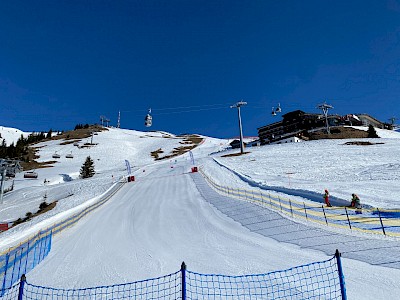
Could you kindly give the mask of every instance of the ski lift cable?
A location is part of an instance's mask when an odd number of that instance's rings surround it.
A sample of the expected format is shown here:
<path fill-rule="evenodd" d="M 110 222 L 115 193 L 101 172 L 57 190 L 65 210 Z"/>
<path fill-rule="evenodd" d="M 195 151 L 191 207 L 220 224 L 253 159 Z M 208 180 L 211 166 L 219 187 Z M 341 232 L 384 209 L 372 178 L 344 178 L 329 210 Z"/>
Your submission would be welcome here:
<path fill-rule="evenodd" d="M 152 110 L 160 111 L 173 110 L 187 109 L 198 108 L 203 108 L 205 109 L 207 107 L 211 108 L 220 106 L 221 108 L 224 107 L 228 106 L 232 103 L 222 103 L 220 104 L 209 104 L 205 105 L 189 106 L 176 107 L 162 108 L 158 108 L 154 109 L 154 107 Z M 133 110 L 135 111 L 129 110 L 122 110 L 120 111 L 126 113 L 133 112 L 144 111 L 148 111 L 148 109 L 140 109 L 138 110 Z"/>

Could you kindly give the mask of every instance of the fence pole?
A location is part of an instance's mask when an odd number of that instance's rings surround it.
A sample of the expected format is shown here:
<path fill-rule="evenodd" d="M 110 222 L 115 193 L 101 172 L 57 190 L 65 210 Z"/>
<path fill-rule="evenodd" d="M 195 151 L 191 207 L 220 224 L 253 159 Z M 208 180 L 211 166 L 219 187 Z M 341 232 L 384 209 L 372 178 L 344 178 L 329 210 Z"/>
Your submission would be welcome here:
<path fill-rule="evenodd" d="M 32 270 L 36 265 L 35 264 L 36 255 L 36 251 L 38 246 L 38 244 L 39 232 L 36 239 L 33 246 L 34 248 L 33 259 L 32 264 L 32 268 L 31 266 Z"/>
<path fill-rule="evenodd" d="M 270 206 L 272 209 L 272 199 L 270 193 L 268 193 L 268 197 L 270 201 Z"/>
<path fill-rule="evenodd" d="M 26 281 L 26 277 L 24 273 L 21 277 L 20 283 L 19 287 L 18 300 L 22 300 L 23 299 L 23 295 L 24 287 Z"/>
<path fill-rule="evenodd" d="M 304 208 L 306 219 L 307 221 L 308 219 L 308 217 L 305 204 L 303 201 Z"/>
<path fill-rule="evenodd" d="M 328 223 L 326 215 L 323 204 L 322 207 L 322 208 L 324 215 L 326 223 L 327 226 L 328 224 Z"/>
<path fill-rule="evenodd" d="M 27 247 L 26 256 L 26 260 L 25 264 L 24 275 L 27 271 L 26 272 L 27 268 L 28 262 L 30 247 L 30 239 L 27 244 L 28 244 Z"/>
<path fill-rule="evenodd" d="M 181 267 L 181 274 L 182 290 L 182 300 L 186 300 L 186 266 L 185 262 L 182 262 Z"/>
<path fill-rule="evenodd" d="M 281 201 L 280 197 L 278 196 L 280 207 L 281 212 L 282 212 L 282 208 Z"/>
<path fill-rule="evenodd" d="M 292 217 L 293 217 L 293 212 L 292 208 L 291 201 L 289 198 L 290 209 Z"/>
<path fill-rule="evenodd" d="M 4 271 L 4 275 L 2 287 L 2 293 L 0 295 L 5 292 L 6 284 L 6 280 L 8 267 L 9 257 L 10 256 L 9 251 L 6 255 L 6 258 L 4 268 L 5 268 Z"/>
<path fill-rule="evenodd" d="M 18 278 L 20 276 L 21 270 L 22 261 L 24 248 L 23 246 L 21 249 L 21 252 L 19 260 L 18 274 Z"/>
<path fill-rule="evenodd" d="M 341 255 L 338 249 L 336 249 L 335 256 L 337 261 L 339 277 L 341 292 L 342 300 L 347 300 L 346 290 L 344 276 L 342 268 L 341 259 Z"/>
<path fill-rule="evenodd" d="M 386 235 L 383 223 L 379 209 L 378 207 L 377 209 L 378 213 L 382 229 L 385 236 L 386 236 Z"/>
<path fill-rule="evenodd" d="M 351 229 L 352 229 L 350 220 L 348 214 L 347 208 L 345 206 L 345 210 L 348 222 L 350 230 Z"/>
<path fill-rule="evenodd" d="M 14 276 L 15 267 L 17 256 L 17 252 L 19 251 L 15 250 L 14 259 L 12 264 L 13 266 L 11 277 L 11 284 L 13 284 Z"/>

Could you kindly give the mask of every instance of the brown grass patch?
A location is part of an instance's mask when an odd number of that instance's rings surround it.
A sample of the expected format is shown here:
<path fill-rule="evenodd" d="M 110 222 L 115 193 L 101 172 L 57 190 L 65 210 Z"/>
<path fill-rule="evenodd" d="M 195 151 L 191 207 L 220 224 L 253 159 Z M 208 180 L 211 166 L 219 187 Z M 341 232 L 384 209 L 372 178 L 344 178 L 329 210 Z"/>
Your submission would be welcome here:
<path fill-rule="evenodd" d="M 55 201 L 49 204 L 44 208 L 43 209 L 39 209 L 36 213 L 31 215 L 31 216 L 23 218 L 25 219 L 20 218 L 15 221 L 11 227 L 13 227 L 28 221 L 35 217 L 47 212 L 51 210 L 56 206 L 57 202 L 58 201 Z"/>
<path fill-rule="evenodd" d="M 353 141 L 351 142 L 347 142 L 344 144 L 342 145 L 354 145 L 367 146 L 372 145 L 383 144 L 385 143 L 373 143 L 366 141 L 368 142 L 360 141 Z"/>
<path fill-rule="evenodd" d="M 37 154 L 39 148 L 45 147 L 43 146 L 39 147 L 28 147 L 28 154 L 24 156 L 25 160 L 28 160 L 26 161 L 21 161 L 21 163 L 20 163 L 24 171 L 30 170 L 43 168 L 54 167 L 51 165 L 57 162 L 57 161 L 38 162 L 34 159 L 38 159 L 39 157 Z"/>
<path fill-rule="evenodd" d="M 155 157 L 155 160 L 159 160 L 159 154 L 164 153 L 164 151 L 160 148 L 155 151 L 151 152 L 151 155 L 154 159 Z"/>
<path fill-rule="evenodd" d="M 245 153 L 237 152 L 239 153 L 235 153 L 223 155 L 220 157 L 232 157 L 244 155 L 249 153 L 251 152 L 243 152 Z"/>
<path fill-rule="evenodd" d="M 68 131 L 65 132 L 60 135 L 55 136 L 50 139 L 53 140 L 58 140 L 63 139 L 68 140 L 78 140 L 91 137 L 91 133 L 94 132 L 108 131 L 108 129 L 99 125 L 91 125 L 87 128 L 85 128 Z M 71 143 L 76 142 L 74 141 Z"/>
<path fill-rule="evenodd" d="M 204 139 L 196 135 L 183 135 L 178 137 L 183 138 L 184 138 L 184 140 L 179 142 L 180 144 L 189 145 L 187 146 L 181 146 L 173 149 L 171 153 L 165 156 L 161 157 L 160 158 L 159 154 L 164 153 L 163 152 L 161 148 L 155 151 L 151 152 L 151 154 L 155 159 L 156 160 L 163 160 L 172 158 L 183 154 L 197 147 L 203 140 Z"/>
<path fill-rule="evenodd" d="M 65 145 L 72 144 L 76 142 L 80 142 L 82 140 L 80 139 L 74 139 L 76 140 L 71 140 L 65 141 L 59 144 L 60 145 Z"/>

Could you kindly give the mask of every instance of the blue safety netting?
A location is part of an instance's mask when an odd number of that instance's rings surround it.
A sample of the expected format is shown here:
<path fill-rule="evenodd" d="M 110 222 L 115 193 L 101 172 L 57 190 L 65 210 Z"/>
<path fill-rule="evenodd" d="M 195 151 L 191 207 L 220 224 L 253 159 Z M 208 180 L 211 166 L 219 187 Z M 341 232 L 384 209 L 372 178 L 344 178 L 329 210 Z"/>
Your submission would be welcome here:
<path fill-rule="evenodd" d="M 236 276 L 232 276 L 212 274 L 202 274 L 190 271 L 182 264 L 181 270 L 165 276 L 124 284 L 76 289 L 64 289 L 52 288 L 35 285 L 23 280 L 18 284 L 7 290 L 1 300 L 10 299 L 39 299 L 50 300 L 89 299 L 93 300 L 102 299 L 177 299 L 192 300 L 203 299 L 207 300 L 222 299 L 346 299 L 344 279 L 341 269 L 340 256 L 338 252 L 335 256 L 328 260 L 304 265 L 284 270 L 261 274 L 255 274 Z"/>
<path fill-rule="evenodd" d="M 95 287 L 91 288 L 75 289 L 58 289 L 38 286 L 27 283 L 24 284 L 23 299 L 63 300 L 64 299 L 89 299 L 93 300 L 98 299 L 106 300 L 117 299 L 163 299 L 167 300 L 171 299 L 180 299 L 182 290 L 181 281 L 181 272 L 179 271 L 162 277 L 129 283 L 116 285 Z"/>
<path fill-rule="evenodd" d="M 51 249 L 52 233 L 50 229 L 45 231 L 42 231 L 24 243 L 0 256 L 0 296 L 15 283 L 19 281 L 22 275 L 25 274 L 31 270 L 47 256 Z"/>
<path fill-rule="evenodd" d="M 31 270 L 47 256 L 51 248 L 52 236 L 72 226 L 89 213 L 107 201 L 124 185 L 122 181 L 111 188 L 106 195 L 102 197 L 99 201 L 89 206 L 83 210 L 59 222 L 44 230 L 39 231 L 36 235 L 30 237 L 19 245 L 8 250 L 0 255 L 0 297 L 15 283 L 19 281 L 22 274 L 25 274 Z"/>
<path fill-rule="evenodd" d="M 187 296 L 186 299 L 247 299 L 342 299 L 342 295 L 338 273 L 338 269 L 335 258 L 326 261 L 314 263 L 293 268 L 287 270 L 261 274 L 237 276 L 230 276 L 210 274 L 208 275 L 186 271 Z"/>

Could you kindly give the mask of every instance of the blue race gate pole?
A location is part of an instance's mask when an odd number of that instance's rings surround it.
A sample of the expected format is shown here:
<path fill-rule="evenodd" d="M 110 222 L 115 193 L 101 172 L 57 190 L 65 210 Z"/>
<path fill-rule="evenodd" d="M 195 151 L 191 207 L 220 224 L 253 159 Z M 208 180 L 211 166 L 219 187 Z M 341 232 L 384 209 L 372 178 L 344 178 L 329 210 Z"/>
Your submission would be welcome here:
<path fill-rule="evenodd" d="M 344 277 L 342 268 L 341 259 L 341 255 L 338 249 L 336 249 L 335 256 L 337 261 L 339 277 L 340 285 L 342 300 L 347 300 L 346 290 Z"/>
<path fill-rule="evenodd" d="M 186 300 L 186 264 L 183 262 L 182 261 L 181 268 L 181 273 L 182 289 L 182 300 Z"/>
<path fill-rule="evenodd" d="M 20 283 L 19 287 L 18 300 L 22 300 L 23 298 L 23 294 L 24 286 L 26 281 L 26 277 L 24 273 L 21 277 Z"/>

